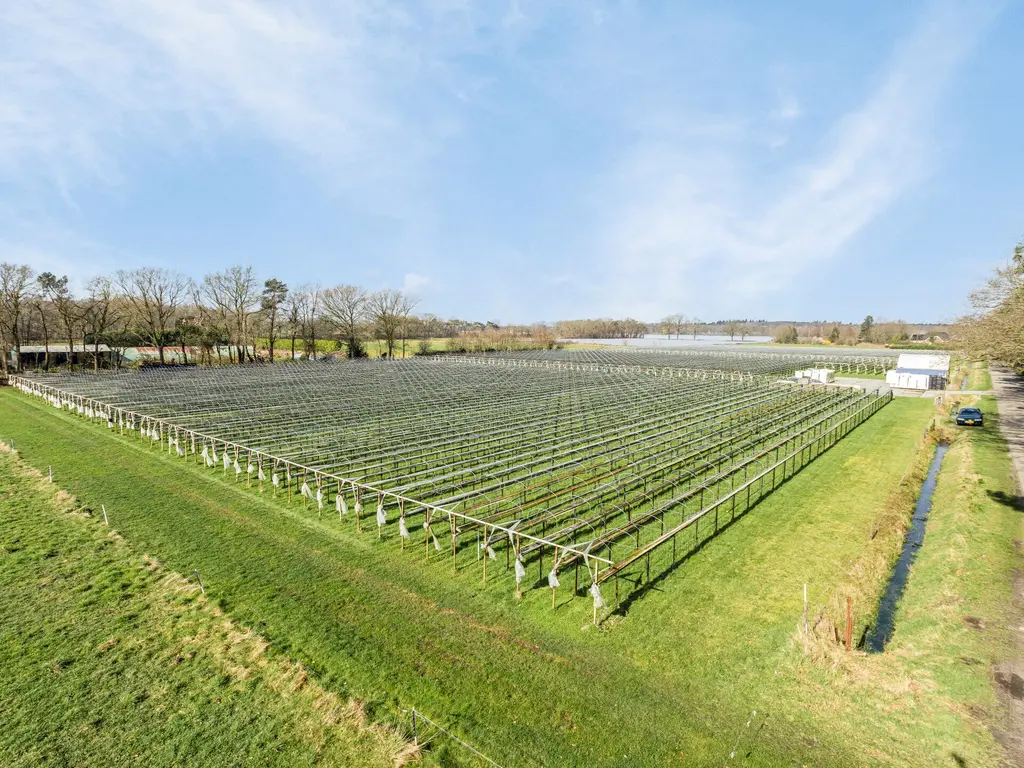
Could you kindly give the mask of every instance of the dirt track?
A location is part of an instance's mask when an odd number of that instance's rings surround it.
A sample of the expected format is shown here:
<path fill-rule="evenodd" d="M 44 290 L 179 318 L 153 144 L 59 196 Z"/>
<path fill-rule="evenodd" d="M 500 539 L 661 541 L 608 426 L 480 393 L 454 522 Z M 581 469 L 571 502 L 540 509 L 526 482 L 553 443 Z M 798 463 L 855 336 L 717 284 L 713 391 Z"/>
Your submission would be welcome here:
<path fill-rule="evenodd" d="M 998 735 L 999 739 L 1009 750 L 1011 765 L 1024 766 L 1024 658 L 1024 573 L 1017 572 L 1014 581 L 1014 621 L 1017 629 L 1015 646 L 1017 651 L 1016 656 L 998 665 L 993 671 L 997 690 L 1009 714 L 1006 730 Z M 1006 439 L 1017 476 L 1018 500 L 1024 497 L 1024 379 L 1006 369 L 993 367 L 990 371 L 994 393 L 997 399 L 1000 429 Z M 1024 548 L 1024 541 L 1019 540 L 1014 543 L 1019 549 Z"/>

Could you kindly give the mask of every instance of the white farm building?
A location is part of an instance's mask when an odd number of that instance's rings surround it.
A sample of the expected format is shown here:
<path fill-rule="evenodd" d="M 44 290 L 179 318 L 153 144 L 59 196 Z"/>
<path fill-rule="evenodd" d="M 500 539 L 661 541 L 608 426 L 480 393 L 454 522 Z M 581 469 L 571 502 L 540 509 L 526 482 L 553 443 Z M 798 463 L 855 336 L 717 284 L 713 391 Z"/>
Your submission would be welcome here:
<path fill-rule="evenodd" d="M 945 389 L 949 378 L 950 357 L 949 353 L 904 353 L 899 356 L 896 368 L 886 372 L 886 383 L 890 388 L 921 390 Z"/>

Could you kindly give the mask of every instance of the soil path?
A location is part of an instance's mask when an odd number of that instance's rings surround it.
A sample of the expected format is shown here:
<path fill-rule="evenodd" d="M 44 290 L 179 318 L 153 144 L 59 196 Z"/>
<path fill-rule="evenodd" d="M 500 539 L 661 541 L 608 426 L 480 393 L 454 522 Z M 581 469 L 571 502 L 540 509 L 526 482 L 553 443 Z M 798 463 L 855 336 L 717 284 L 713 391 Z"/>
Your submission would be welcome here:
<path fill-rule="evenodd" d="M 1014 580 L 1014 607 L 1012 623 L 1018 631 L 1014 633 L 1016 651 L 1014 657 L 997 665 L 993 670 L 997 691 L 1008 712 L 1006 731 L 996 735 L 1008 749 L 1011 765 L 1024 766 L 1024 573 L 1016 572 Z M 1000 430 L 1004 436 L 1017 474 L 1018 503 L 1024 503 L 1024 379 L 1007 369 L 992 367 L 990 371 L 999 414 Z M 1024 548 L 1024 542 L 1019 540 L 1014 543 L 1019 549 Z"/>
<path fill-rule="evenodd" d="M 1019 492 L 1024 493 L 1024 378 L 1016 375 L 1007 369 L 993 367 L 990 371 L 994 393 L 997 399 L 1001 431 L 1006 439 L 1017 474 Z"/>

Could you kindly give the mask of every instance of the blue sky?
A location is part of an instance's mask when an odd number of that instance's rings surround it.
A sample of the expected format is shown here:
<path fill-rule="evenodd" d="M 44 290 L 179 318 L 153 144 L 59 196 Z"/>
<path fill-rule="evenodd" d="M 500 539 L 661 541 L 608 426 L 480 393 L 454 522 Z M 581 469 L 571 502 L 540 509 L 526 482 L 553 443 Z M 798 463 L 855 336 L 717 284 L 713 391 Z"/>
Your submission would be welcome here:
<path fill-rule="evenodd" d="M 965 293 L 1024 236 L 1024 2 L 604 2 L 584 0 L 427 0 L 417 3 L 219 0 L 22 0 L 0 8 L 0 258 L 70 275 L 80 286 L 93 273 L 154 264 L 194 275 L 240 262 L 288 282 L 405 288 L 419 297 L 421 310 L 446 316 L 514 322 L 626 315 L 652 321 L 675 311 L 709 320 L 728 316 L 856 320 L 864 316 L 945 322 L 964 310 Z"/>

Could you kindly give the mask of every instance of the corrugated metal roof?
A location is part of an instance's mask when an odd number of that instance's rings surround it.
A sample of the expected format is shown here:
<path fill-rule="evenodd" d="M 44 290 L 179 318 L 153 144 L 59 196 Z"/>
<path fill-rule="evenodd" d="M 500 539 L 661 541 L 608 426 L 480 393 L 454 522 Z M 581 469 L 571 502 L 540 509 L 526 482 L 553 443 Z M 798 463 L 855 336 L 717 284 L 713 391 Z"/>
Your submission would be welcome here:
<path fill-rule="evenodd" d="M 46 349 L 45 345 L 21 345 L 21 352 L 24 354 L 44 354 Z M 51 343 L 49 346 L 50 353 L 57 353 L 66 354 L 69 349 L 68 344 Z M 99 353 L 107 353 L 112 351 L 110 347 L 101 343 L 98 347 Z M 96 346 L 92 344 L 86 344 L 83 350 L 90 353 L 96 351 Z M 74 352 L 81 353 L 84 347 L 80 344 L 74 344 Z"/>

